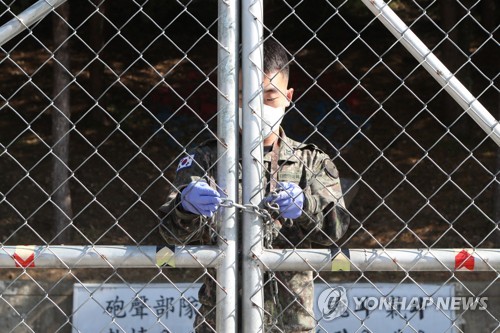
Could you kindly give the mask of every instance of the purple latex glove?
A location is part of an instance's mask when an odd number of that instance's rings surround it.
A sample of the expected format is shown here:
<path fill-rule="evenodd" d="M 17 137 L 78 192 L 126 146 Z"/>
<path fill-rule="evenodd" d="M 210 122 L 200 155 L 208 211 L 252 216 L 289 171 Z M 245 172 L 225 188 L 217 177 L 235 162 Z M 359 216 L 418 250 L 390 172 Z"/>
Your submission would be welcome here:
<path fill-rule="evenodd" d="M 192 182 L 181 191 L 181 203 L 183 208 L 187 211 L 194 214 L 207 216 L 208 217 L 212 217 L 217 210 L 222 201 L 219 192 L 210 187 L 205 181 L 200 180 Z"/>
<path fill-rule="evenodd" d="M 279 210 L 281 215 L 285 218 L 295 219 L 301 216 L 304 202 L 304 195 L 302 189 L 296 184 L 289 182 L 279 182 L 276 189 L 277 193 L 271 195 L 266 198 L 266 201 L 275 203 L 279 206 Z"/>

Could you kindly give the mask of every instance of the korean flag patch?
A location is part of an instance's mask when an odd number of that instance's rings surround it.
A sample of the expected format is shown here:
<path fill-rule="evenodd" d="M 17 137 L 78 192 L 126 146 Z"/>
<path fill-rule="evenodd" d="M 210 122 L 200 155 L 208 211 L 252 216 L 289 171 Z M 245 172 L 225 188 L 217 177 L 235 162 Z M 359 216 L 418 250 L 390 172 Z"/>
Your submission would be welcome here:
<path fill-rule="evenodd" d="M 186 168 L 191 167 L 192 164 L 194 160 L 194 154 L 190 155 L 188 155 L 182 158 L 179 162 L 176 172 L 178 172 L 178 171 Z"/>

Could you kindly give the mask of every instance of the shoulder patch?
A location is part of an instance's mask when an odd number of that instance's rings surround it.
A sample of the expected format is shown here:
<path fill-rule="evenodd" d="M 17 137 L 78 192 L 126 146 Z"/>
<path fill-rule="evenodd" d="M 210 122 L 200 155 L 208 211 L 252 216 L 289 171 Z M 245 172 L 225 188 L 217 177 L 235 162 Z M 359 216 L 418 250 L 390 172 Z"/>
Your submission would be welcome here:
<path fill-rule="evenodd" d="M 179 170 L 191 167 L 192 163 L 193 163 L 195 154 L 190 154 L 180 159 L 176 172 L 180 171 Z"/>
<path fill-rule="evenodd" d="M 330 159 L 326 159 L 324 162 L 324 168 L 326 173 L 333 178 L 336 179 L 339 177 L 339 174 L 337 169 L 335 165 Z"/>

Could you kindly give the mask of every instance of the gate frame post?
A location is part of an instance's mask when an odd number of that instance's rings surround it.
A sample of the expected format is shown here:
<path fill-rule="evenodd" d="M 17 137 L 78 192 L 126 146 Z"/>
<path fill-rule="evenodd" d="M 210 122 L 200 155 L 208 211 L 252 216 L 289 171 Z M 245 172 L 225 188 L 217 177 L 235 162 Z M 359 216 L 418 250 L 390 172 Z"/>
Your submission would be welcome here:
<path fill-rule="evenodd" d="M 239 97 L 238 82 L 238 44 L 239 22 L 238 18 L 239 8 L 237 0 L 222 1 L 218 0 L 218 7 L 218 67 L 217 72 L 218 80 L 217 84 L 219 89 L 217 102 L 218 108 L 218 122 L 217 133 L 218 137 L 217 152 L 219 159 L 217 167 L 217 183 L 228 199 L 238 203 L 238 138 L 239 134 L 238 121 L 238 101 Z M 220 264 L 217 268 L 217 280 L 219 285 L 216 292 L 216 332 L 238 332 L 238 277 L 239 273 L 238 256 L 238 213 L 235 207 L 230 207 L 221 207 L 219 217 L 220 224 L 218 245 L 223 254 Z"/>
<path fill-rule="evenodd" d="M 242 71 L 243 79 L 242 142 L 243 204 L 256 206 L 260 204 L 264 195 L 262 186 L 263 172 L 263 149 L 261 135 L 261 118 L 263 100 L 262 96 L 263 64 L 263 0 L 242 0 Z M 257 214 L 244 210 L 242 229 L 242 268 L 243 272 L 242 287 L 242 320 L 244 324 L 243 333 L 264 332 L 264 311 L 263 272 L 258 259 L 263 251 L 263 229 L 262 218 Z"/>

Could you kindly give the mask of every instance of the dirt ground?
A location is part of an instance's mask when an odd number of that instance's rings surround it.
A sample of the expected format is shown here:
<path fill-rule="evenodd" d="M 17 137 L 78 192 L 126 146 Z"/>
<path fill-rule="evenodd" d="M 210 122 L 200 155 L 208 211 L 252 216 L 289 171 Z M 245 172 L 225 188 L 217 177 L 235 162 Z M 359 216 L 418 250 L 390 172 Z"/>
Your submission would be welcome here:
<path fill-rule="evenodd" d="M 276 30 L 276 35 L 294 56 L 290 85 L 295 88 L 295 105 L 286 116 L 284 126 L 289 137 L 314 142 L 332 156 L 342 176 L 356 182 L 356 194 L 349 208 L 353 221 L 338 245 L 347 248 L 498 247 L 499 231 L 495 224 L 495 178 L 498 174 L 497 147 L 457 104 L 452 110 L 442 110 L 448 97 L 418 63 L 378 24 L 362 31 L 359 38 L 339 20 L 333 20 L 331 29 L 337 28 L 335 38 L 321 31 L 320 39 L 304 43 L 308 35 Z M 210 136 L 216 125 L 216 47 L 213 41 L 202 39 L 188 52 L 189 60 L 183 59 L 165 39 L 149 45 L 141 58 L 118 37 L 102 54 L 106 65 L 104 79 L 108 89 L 99 102 L 100 110 L 86 92 L 89 87 L 89 53 L 78 40 L 72 42 L 72 70 L 76 80 L 71 84 L 73 126 L 70 136 L 71 193 L 74 217 L 71 228 L 72 244 L 102 244 L 155 245 L 163 243 L 158 231 L 157 209 L 164 201 L 184 146 L 192 146 Z M 2 54 L 0 130 L 0 207 L 1 241 L 3 245 L 30 244 L 53 244 L 53 205 L 50 200 L 51 144 L 51 77 L 53 62 L 48 51 L 29 38 L 18 46 L 8 44 L 9 55 Z M 187 273 L 169 271 L 166 275 L 157 271 L 133 272 L 103 270 L 87 272 L 76 270 L 70 274 L 55 270 L 29 273 L 55 279 L 75 278 L 98 280 L 130 275 L 130 279 L 165 279 L 182 280 Z M 414 27 L 428 42 L 435 43 L 432 30 L 426 31 L 422 24 Z M 19 271 L 1 270 L 0 279 L 28 278 L 17 275 Z M 488 89 L 479 99 L 487 106 L 496 105 Z M 179 45 L 188 45 L 194 38 L 186 35 L 173 37 Z M 483 78 L 470 84 L 474 91 L 483 92 Z M 362 18 L 353 25 L 362 26 L 367 19 Z M 474 80 L 475 76 L 469 72 L 467 79 Z M 50 38 L 43 41 L 50 47 Z"/>

